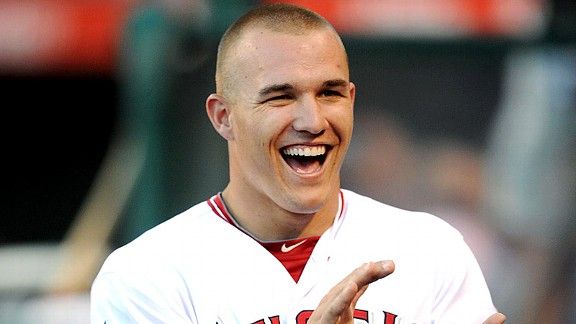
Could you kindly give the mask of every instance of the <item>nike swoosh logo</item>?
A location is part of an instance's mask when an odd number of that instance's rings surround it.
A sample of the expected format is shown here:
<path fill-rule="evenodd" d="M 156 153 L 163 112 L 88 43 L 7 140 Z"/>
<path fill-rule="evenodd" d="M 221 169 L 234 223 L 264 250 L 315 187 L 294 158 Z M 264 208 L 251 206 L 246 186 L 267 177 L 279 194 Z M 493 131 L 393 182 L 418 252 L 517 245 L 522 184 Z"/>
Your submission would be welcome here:
<path fill-rule="evenodd" d="M 306 239 L 304 240 L 299 242 L 295 244 L 288 247 L 287 247 L 285 242 L 281 247 L 281 251 L 285 253 L 288 252 L 289 252 L 295 248 L 301 245 L 308 240 Z"/>

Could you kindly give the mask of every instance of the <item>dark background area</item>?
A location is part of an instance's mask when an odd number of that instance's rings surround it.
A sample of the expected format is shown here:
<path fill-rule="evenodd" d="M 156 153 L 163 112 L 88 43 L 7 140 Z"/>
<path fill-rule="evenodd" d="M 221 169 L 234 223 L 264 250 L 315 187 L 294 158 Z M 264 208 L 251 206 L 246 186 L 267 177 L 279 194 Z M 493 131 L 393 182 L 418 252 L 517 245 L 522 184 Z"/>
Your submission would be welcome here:
<path fill-rule="evenodd" d="M 84 199 L 107 149 L 116 120 L 118 92 L 117 82 L 111 75 L 0 75 L 0 86 L 4 108 L 4 159 L 3 176 L 5 185 L 2 196 L 2 225 L 0 229 L 0 244 L 45 241 L 60 241 Z"/>

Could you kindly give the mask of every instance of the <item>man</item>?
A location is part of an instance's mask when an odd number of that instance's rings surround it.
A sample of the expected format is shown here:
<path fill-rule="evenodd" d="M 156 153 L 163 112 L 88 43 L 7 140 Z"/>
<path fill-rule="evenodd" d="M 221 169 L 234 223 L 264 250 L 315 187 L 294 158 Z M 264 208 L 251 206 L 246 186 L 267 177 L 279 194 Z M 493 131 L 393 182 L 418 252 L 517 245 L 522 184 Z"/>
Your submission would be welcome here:
<path fill-rule="evenodd" d="M 346 52 L 340 38 L 331 25 L 315 13 L 290 5 L 271 5 L 254 9 L 242 17 L 227 30 L 219 45 L 216 73 L 216 92 L 206 99 L 206 110 L 214 128 L 228 143 L 230 180 L 223 192 L 152 229 L 139 238 L 111 254 L 103 266 L 92 287 L 92 323 L 103 323 L 448 323 L 480 323 L 492 314 L 491 323 L 503 323 L 502 315 L 497 313 L 476 260 L 457 231 L 431 215 L 400 210 L 340 188 L 340 169 L 352 135 L 355 86 L 350 82 Z"/>

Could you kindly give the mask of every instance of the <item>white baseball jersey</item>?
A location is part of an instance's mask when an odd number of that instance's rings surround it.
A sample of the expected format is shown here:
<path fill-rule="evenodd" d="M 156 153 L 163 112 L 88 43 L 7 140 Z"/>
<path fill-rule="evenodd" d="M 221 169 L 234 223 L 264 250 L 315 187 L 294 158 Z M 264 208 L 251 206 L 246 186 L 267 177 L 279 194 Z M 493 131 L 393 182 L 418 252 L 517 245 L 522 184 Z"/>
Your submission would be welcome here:
<path fill-rule="evenodd" d="M 361 264 L 369 261 L 394 260 L 396 267 L 394 273 L 370 285 L 356 305 L 355 322 L 386 324 L 413 323 L 481 323 L 496 311 L 483 276 L 474 256 L 458 231 L 440 219 L 430 214 L 400 210 L 347 190 L 341 190 L 340 208 L 332 226 L 318 239 L 302 272 L 295 279 L 278 259 L 260 243 L 236 226 L 217 195 L 195 206 L 148 231 L 132 242 L 114 251 L 106 260 L 93 284 L 91 292 L 91 323 L 96 324 L 130 323 L 271 324 L 289 323 L 304 324 L 323 296 L 336 284 Z M 282 245 L 278 253 L 291 253 L 307 245 L 301 242 Z"/>

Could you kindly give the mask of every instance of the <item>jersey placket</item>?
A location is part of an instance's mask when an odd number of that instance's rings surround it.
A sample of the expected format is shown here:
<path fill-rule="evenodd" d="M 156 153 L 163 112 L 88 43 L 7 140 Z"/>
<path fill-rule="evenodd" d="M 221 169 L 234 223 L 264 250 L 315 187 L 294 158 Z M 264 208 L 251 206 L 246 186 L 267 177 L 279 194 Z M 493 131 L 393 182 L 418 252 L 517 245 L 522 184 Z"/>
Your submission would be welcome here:
<path fill-rule="evenodd" d="M 332 225 L 328 230 L 324 232 L 314 249 L 303 271 L 297 286 L 298 294 L 304 298 L 323 280 L 319 279 L 328 276 L 328 270 L 335 240 L 339 230 L 345 218 L 346 208 L 343 192 L 340 190 L 339 197 L 339 208 L 337 212 Z"/>

